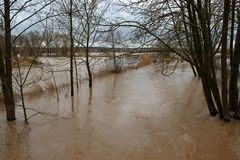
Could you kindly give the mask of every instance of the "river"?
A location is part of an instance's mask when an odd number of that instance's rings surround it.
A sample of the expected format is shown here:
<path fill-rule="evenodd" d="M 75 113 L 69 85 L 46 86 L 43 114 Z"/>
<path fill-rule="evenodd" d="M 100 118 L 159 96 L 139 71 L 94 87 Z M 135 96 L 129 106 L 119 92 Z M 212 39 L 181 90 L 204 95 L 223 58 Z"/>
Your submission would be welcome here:
<path fill-rule="evenodd" d="M 190 68 L 178 68 L 174 74 L 168 77 L 163 76 L 160 71 L 157 70 L 155 64 L 135 70 L 130 70 L 123 73 L 110 75 L 96 78 L 93 84 L 93 91 L 89 90 L 87 82 L 83 83 L 73 99 L 69 95 L 69 88 L 61 88 L 60 101 L 58 102 L 54 93 L 50 94 L 44 94 L 38 98 L 26 99 L 26 104 L 28 108 L 33 108 L 44 113 L 51 113 L 49 114 L 38 114 L 30 119 L 27 125 L 24 122 L 21 109 L 17 110 L 18 118 L 16 122 L 7 123 L 3 112 L 0 113 L 0 160 L 7 160 L 110 160 L 221 160 L 236 160 L 240 159 L 240 129 L 238 120 L 230 123 L 223 122 L 216 117 L 209 116 L 203 95 L 200 79 L 194 77 Z M 36 112 L 28 111 L 29 116 Z"/>

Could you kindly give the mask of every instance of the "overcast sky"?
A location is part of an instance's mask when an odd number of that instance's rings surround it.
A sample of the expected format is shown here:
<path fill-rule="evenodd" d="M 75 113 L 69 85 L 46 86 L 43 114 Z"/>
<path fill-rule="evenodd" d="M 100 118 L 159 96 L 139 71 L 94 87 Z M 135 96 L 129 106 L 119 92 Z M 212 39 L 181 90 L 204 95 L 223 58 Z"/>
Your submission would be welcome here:
<path fill-rule="evenodd" d="M 113 0 L 111 4 L 108 9 L 107 13 L 105 15 L 106 21 L 113 21 L 120 17 L 124 19 L 130 20 L 134 17 L 129 14 L 123 11 L 119 11 L 120 7 L 116 5 L 117 0 Z M 21 12 L 17 14 L 12 22 L 12 26 L 16 25 L 17 24 L 24 19 L 32 14 L 32 13 L 40 8 L 45 4 L 43 3 L 38 3 L 38 4 L 31 6 L 27 7 Z M 14 29 L 12 32 L 13 34 L 17 34 L 19 33 L 29 26 L 39 20 L 39 16 L 35 16 L 28 19 L 28 20 L 23 23 L 22 23 L 15 28 Z M 40 32 L 44 30 L 44 26 L 40 24 L 37 24 L 29 29 L 28 31 L 31 30 L 39 30 Z M 124 27 L 117 29 L 124 34 L 129 34 L 127 33 L 131 32 L 131 29 Z M 26 2 L 25 0 L 18 0 L 15 4 L 20 6 Z M 48 9 L 47 7 L 42 13 L 42 14 L 46 14 Z M 41 0 L 37 0 L 29 3 L 29 4 L 34 3 L 35 3 L 38 1 L 43 1 Z M 126 2 L 129 0 L 121 0 Z M 12 12 L 12 16 L 16 13 Z M 100 43 L 99 41 L 99 45 L 104 45 Z M 1 5 L 1 11 L 3 8 L 2 7 Z"/>

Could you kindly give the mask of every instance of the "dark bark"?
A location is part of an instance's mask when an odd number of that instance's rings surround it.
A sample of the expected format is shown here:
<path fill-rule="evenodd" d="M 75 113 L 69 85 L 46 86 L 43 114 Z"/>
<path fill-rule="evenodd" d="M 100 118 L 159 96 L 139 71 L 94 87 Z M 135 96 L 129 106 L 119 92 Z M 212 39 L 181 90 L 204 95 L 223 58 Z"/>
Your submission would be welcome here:
<path fill-rule="evenodd" d="M 184 8 L 183 3 L 184 2 L 180 1 L 181 9 L 182 16 L 184 28 L 186 37 L 186 39 L 189 49 L 190 54 L 191 52 L 191 57 L 193 62 L 195 61 L 196 63 L 195 58 L 196 60 L 195 55 L 196 57 L 195 52 L 195 50 L 194 52 L 192 41 L 190 40 L 189 31 L 186 21 L 185 11 Z M 197 77 L 198 75 L 194 65 L 193 66 L 190 62 L 190 65 L 192 69 L 194 76 Z"/>
<path fill-rule="evenodd" d="M 203 67 L 205 71 L 204 75 L 208 83 L 213 97 L 211 98 L 215 100 L 221 119 L 223 117 L 222 112 L 222 107 L 220 95 L 219 91 L 215 74 L 215 70 L 213 58 L 213 53 L 210 26 L 210 20 L 211 18 L 209 13 L 211 12 L 209 5 L 211 3 L 207 0 L 205 0 L 204 3 L 203 7 L 200 0 L 199 2 L 198 0 L 198 5 L 199 9 L 198 13 L 201 25 L 201 30 L 203 42 L 203 59 L 204 63 L 202 67 Z"/>
<path fill-rule="evenodd" d="M 73 10 L 72 6 L 73 8 L 73 2 L 74 1 L 70 0 L 70 9 L 69 13 L 70 23 L 70 78 L 71 92 L 71 96 L 74 96 L 74 88 L 73 84 L 74 86 L 73 82 L 74 84 L 73 79 L 73 64 L 74 52 L 74 48 L 73 33 L 73 12 L 72 8 Z"/>
<path fill-rule="evenodd" d="M 86 65 L 88 74 L 89 82 L 89 88 L 93 87 L 92 86 L 92 74 L 90 66 L 89 55 L 89 43 L 88 45 L 89 41 L 89 38 L 87 38 L 87 45 L 85 50 L 86 54 Z"/>
<path fill-rule="evenodd" d="M 213 96 L 217 106 L 219 114 L 220 114 L 220 118 L 223 118 L 223 114 L 222 105 L 220 93 L 218 86 L 217 80 L 216 78 L 216 74 L 214 64 L 214 60 L 215 59 L 211 58 L 211 64 L 210 62 L 211 66 L 211 72 L 212 76 L 213 77 L 209 78 L 209 81 L 212 93 Z"/>
<path fill-rule="evenodd" d="M 207 104 L 209 111 L 210 115 L 214 116 L 217 115 L 218 112 L 215 107 L 212 97 L 210 87 L 208 81 L 205 77 L 201 77 L 203 88 L 204 93 Z"/>
<path fill-rule="evenodd" d="M 236 69 L 234 63 L 236 63 L 235 57 L 233 49 L 234 35 L 234 27 L 235 11 L 235 0 L 233 0 L 232 3 L 232 8 L 231 13 L 232 11 L 231 18 L 231 29 L 230 46 L 230 64 L 231 70 L 230 75 L 229 92 L 229 109 L 232 110 L 236 109 L 238 105 L 238 97 L 236 97 L 236 91 L 237 89 L 235 83 L 236 85 L 235 74 Z M 236 44 L 235 47 L 237 47 Z M 237 41 L 236 42 L 237 44 Z"/>
<path fill-rule="evenodd" d="M 77 90 L 79 88 L 79 84 L 78 73 L 78 67 L 76 57 L 76 55 L 74 55 L 74 59 L 75 71 L 76 80 Z"/>
<path fill-rule="evenodd" d="M 194 51 L 191 53 L 194 58 L 195 56 L 194 63 L 200 66 L 202 70 L 198 69 L 197 68 L 198 75 L 201 77 L 203 89 L 208 108 L 211 115 L 215 115 L 218 113 L 217 112 L 214 101 L 216 102 L 216 105 L 220 114 L 220 117 L 224 117 L 222 115 L 222 107 L 221 100 L 218 87 L 217 85 L 217 81 L 215 77 L 215 71 L 213 61 L 210 60 L 213 59 L 212 53 L 213 53 L 211 40 L 209 20 L 210 19 L 209 14 L 208 1 L 205 1 L 203 8 L 201 2 L 202 1 L 198 1 L 198 6 L 193 6 L 193 2 L 188 2 L 187 7 L 189 17 L 190 25 L 191 23 L 190 28 L 192 32 L 193 47 L 192 47 Z M 199 28 L 198 26 L 200 26 L 200 30 Z"/>
<path fill-rule="evenodd" d="M 120 69 L 117 63 L 116 55 L 115 51 L 115 47 L 114 32 L 112 28 L 111 29 L 111 33 L 109 34 L 111 34 L 112 48 L 112 53 L 114 68 L 114 70 L 116 73 L 120 71 Z"/>
<path fill-rule="evenodd" d="M 187 6 L 188 10 L 189 18 L 189 20 L 191 24 L 191 28 L 193 35 L 192 34 L 193 38 L 192 37 L 193 41 L 193 47 L 195 48 L 196 58 L 199 65 L 200 66 L 204 66 L 203 63 L 203 50 L 201 39 L 202 39 L 200 35 L 199 30 L 197 26 L 198 26 L 196 15 L 194 7 L 191 7 L 190 2 L 189 2 Z"/>
<path fill-rule="evenodd" d="M 227 77 L 228 76 L 227 69 L 227 56 L 226 58 L 227 52 L 227 43 L 228 25 L 229 17 L 230 5 L 230 1 L 228 0 L 224 0 L 224 5 L 223 22 L 222 36 L 221 43 L 222 50 L 221 55 L 221 75 L 222 85 L 221 83 L 222 91 L 222 99 L 223 111 L 223 115 L 225 120 L 229 120 L 228 103 L 228 94 Z"/>
<path fill-rule="evenodd" d="M 10 1 L 8 0 L 4 0 L 4 11 L 5 15 L 4 16 L 5 32 L 4 36 L 5 40 L 4 45 L 4 50 L 1 55 L 0 63 L 1 67 L 1 74 L 2 88 L 4 97 L 5 109 L 6 107 L 7 120 L 10 121 L 15 120 L 15 107 L 13 91 L 12 82 L 12 58 L 11 54 L 12 50 L 11 35 L 11 28 L 10 9 Z"/>
<path fill-rule="evenodd" d="M 240 58 L 240 23 L 240 14 L 238 11 L 238 25 L 236 39 L 235 43 L 234 58 L 232 60 L 231 73 L 230 80 L 230 84 L 229 99 L 231 107 L 234 111 L 234 114 L 235 118 L 240 118 L 239 111 L 238 99 L 239 96 L 237 83 L 238 83 L 239 68 Z"/>
<path fill-rule="evenodd" d="M 231 28 L 230 43 L 230 62 L 231 68 L 233 63 L 232 62 L 234 57 L 233 56 L 233 47 L 234 43 L 233 45 L 234 41 L 234 28 L 235 14 L 236 0 L 232 0 L 231 16 Z"/>
<path fill-rule="evenodd" d="M 195 77 L 197 77 L 198 76 L 196 71 L 193 65 L 191 63 L 190 65 L 192 70 Z"/>
<path fill-rule="evenodd" d="M 89 82 L 89 88 L 92 88 L 92 74 L 90 66 L 89 55 L 89 50 L 90 36 L 91 36 L 90 33 L 90 24 L 89 20 L 90 22 L 89 12 L 87 12 L 87 16 L 86 18 L 87 22 L 87 26 L 86 31 L 87 29 L 86 45 L 85 49 L 86 55 L 86 65 L 88 74 Z M 85 10 L 87 11 L 86 7 Z"/>

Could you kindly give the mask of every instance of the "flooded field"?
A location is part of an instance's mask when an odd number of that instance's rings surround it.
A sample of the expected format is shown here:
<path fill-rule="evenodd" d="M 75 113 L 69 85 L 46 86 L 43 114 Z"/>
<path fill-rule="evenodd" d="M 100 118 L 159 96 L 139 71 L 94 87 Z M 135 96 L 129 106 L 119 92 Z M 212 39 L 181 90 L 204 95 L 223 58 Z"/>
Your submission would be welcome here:
<path fill-rule="evenodd" d="M 29 66 L 19 68 L 21 69 L 20 74 L 18 68 L 13 68 L 13 84 L 14 92 L 18 95 L 20 95 L 20 88 L 19 86 L 20 82 L 20 78 L 25 79 L 26 77 L 26 82 L 23 87 L 23 92 L 26 94 L 35 94 L 35 89 L 37 88 L 43 91 L 47 90 L 53 86 L 54 87 L 60 88 L 66 85 L 70 84 L 70 71 L 69 67 L 70 65 L 69 58 L 63 57 L 41 57 L 38 62 L 43 64 L 38 65 L 31 68 L 29 74 L 27 74 L 29 70 Z M 94 77 L 110 72 L 114 70 L 113 59 L 110 57 L 94 57 L 90 59 L 90 65 L 91 71 Z M 74 82 L 77 76 L 78 82 L 84 81 L 88 79 L 88 75 L 84 57 L 76 57 L 77 71 L 78 74 L 76 74 L 76 69 L 74 64 Z M 122 70 L 126 70 L 127 68 L 136 67 L 139 63 L 141 56 L 133 57 L 121 56 L 123 57 L 117 58 L 117 63 L 121 68 Z M 1 93 L 1 87 L 0 90 Z"/>
<path fill-rule="evenodd" d="M 154 65 L 145 67 L 119 74 L 96 78 L 94 81 L 93 91 L 89 90 L 87 86 L 87 82 L 82 84 L 75 97 L 69 97 L 69 88 L 61 88 L 60 101 L 57 101 L 55 94 L 46 94 L 40 97 L 28 99 L 26 106 L 47 114 L 38 114 L 31 118 L 28 125 L 24 124 L 23 116 L 21 109 L 18 109 L 18 118 L 16 122 L 7 123 L 4 112 L 0 112 L 0 160 L 116 160 L 186 160 L 190 159 L 195 160 L 236 160 L 240 159 L 240 129 L 238 121 L 227 123 L 221 121 L 216 117 L 209 116 L 203 95 L 200 80 L 193 77 L 191 70 L 188 68 L 184 68 L 177 69 L 176 73 L 168 77 L 163 77 Z M 29 117 L 36 112 L 28 110 Z"/>

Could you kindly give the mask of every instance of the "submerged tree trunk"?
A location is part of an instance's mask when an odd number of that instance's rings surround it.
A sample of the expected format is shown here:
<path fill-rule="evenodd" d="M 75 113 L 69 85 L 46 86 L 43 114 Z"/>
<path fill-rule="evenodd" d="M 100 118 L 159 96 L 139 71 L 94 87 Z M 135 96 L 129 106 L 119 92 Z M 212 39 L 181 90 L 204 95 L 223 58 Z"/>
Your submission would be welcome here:
<path fill-rule="evenodd" d="M 203 73 L 199 72 L 200 77 L 202 82 L 203 90 L 204 94 L 207 104 L 210 115 L 214 116 L 217 115 L 218 111 L 216 109 L 212 95 L 211 85 L 209 81 L 209 80 L 206 75 L 203 75 Z"/>
<path fill-rule="evenodd" d="M 196 71 L 193 65 L 191 63 L 190 65 L 192 70 L 195 77 L 197 77 L 198 76 Z"/>
<path fill-rule="evenodd" d="M 86 58 L 86 65 L 88 74 L 89 82 L 89 88 L 92 88 L 92 74 L 90 65 L 89 56 L 89 51 L 90 35 L 90 24 L 89 20 L 90 22 L 90 18 L 87 12 L 87 29 L 86 27 L 87 31 L 86 44 L 85 50 L 86 54 L 85 52 L 86 56 L 85 54 Z"/>
<path fill-rule="evenodd" d="M 87 45 L 85 50 L 86 54 L 86 65 L 88 74 L 89 82 L 89 88 L 93 87 L 92 86 L 92 74 L 90 66 L 89 55 L 89 46 L 88 42 L 89 44 L 89 40 L 88 38 L 87 42 L 88 40 Z"/>
<path fill-rule="evenodd" d="M 75 72 L 76 80 L 77 90 L 79 88 L 79 84 L 78 71 L 78 67 L 76 58 L 76 54 L 75 53 L 74 58 Z"/>
<path fill-rule="evenodd" d="M 115 49 L 115 45 L 114 34 L 113 27 L 111 27 L 111 34 L 110 32 L 111 36 L 112 48 L 112 55 L 114 68 L 114 72 L 116 72 L 116 73 L 120 71 L 120 69 L 117 63 Z"/>
<path fill-rule="evenodd" d="M 211 19 L 210 14 L 211 11 L 209 6 L 210 2 L 205 0 L 202 5 L 201 1 L 197 1 L 197 7 L 190 2 L 187 3 L 187 9 L 189 17 L 190 23 L 190 29 L 193 34 L 189 34 L 192 38 L 192 42 L 189 39 L 189 43 L 193 43 L 194 44 L 189 46 L 193 49 L 191 54 L 193 58 L 195 64 L 201 68 L 197 68 L 197 72 L 201 79 L 204 93 L 209 111 L 211 115 L 215 115 L 219 112 L 221 118 L 223 118 L 222 103 L 219 90 L 218 88 L 213 58 L 213 49 L 211 37 L 210 24 Z"/>
<path fill-rule="evenodd" d="M 15 120 L 15 107 L 13 91 L 12 82 L 12 58 L 11 54 L 12 50 L 11 37 L 11 28 L 10 9 L 10 1 L 8 0 L 4 0 L 4 14 L 5 34 L 4 51 L 1 51 L 0 66 L 1 64 L 1 75 L 2 87 L 4 99 L 5 106 L 6 110 L 7 120 L 10 121 Z"/>
<path fill-rule="evenodd" d="M 211 91 L 215 101 L 219 114 L 220 118 L 224 118 L 223 115 L 223 111 L 222 107 L 221 98 L 218 86 L 217 81 L 215 77 L 211 78 L 209 80 Z"/>
<path fill-rule="evenodd" d="M 15 106 L 13 96 L 11 98 L 11 95 L 9 91 L 6 79 L 5 65 L 4 63 L 3 56 L 4 54 L 2 49 L 0 46 L 0 74 L 2 86 L 1 85 L 3 93 L 4 101 L 6 112 L 6 116 L 8 121 L 16 120 L 15 119 Z"/>

